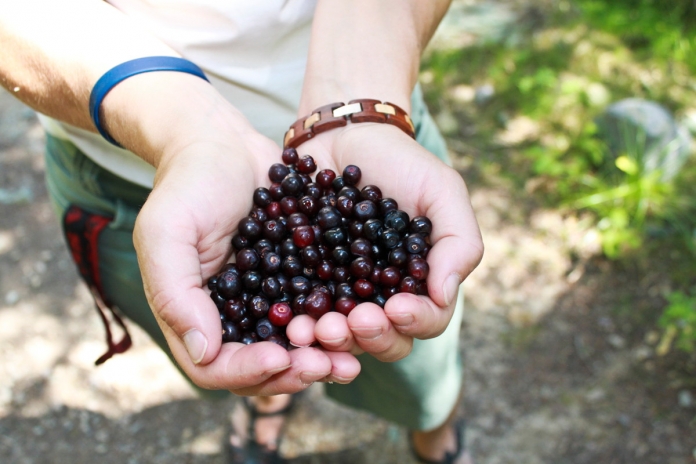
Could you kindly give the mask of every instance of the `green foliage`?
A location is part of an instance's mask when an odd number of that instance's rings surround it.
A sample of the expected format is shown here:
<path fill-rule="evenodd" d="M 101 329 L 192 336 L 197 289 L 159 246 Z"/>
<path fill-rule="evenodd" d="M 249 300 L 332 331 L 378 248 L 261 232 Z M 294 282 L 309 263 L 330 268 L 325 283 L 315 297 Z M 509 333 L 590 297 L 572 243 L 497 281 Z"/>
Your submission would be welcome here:
<path fill-rule="evenodd" d="M 667 246 L 680 256 L 685 249 L 692 254 L 689 264 L 669 271 L 676 288 L 686 289 L 694 285 L 696 249 L 696 159 L 683 159 L 677 177 L 666 176 L 660 167 L 647 163 L 645 134 L 626 131 L 621 147 L 609 146 L 601 116 L 609 104 L 632 96 L 657 102 L 678 117 L 696 104 L 696 89 L 692 80 L 696 72 L 696 1 L 687 0 L 542 0 L 539 10 L 544 12 L 543 27 L 538 24 L 528 27 L 518 24 L 507 39 L 496 42 L 480 42 L 464 48 L 431 50 L 424 63 L 426 98 L 432 111 L 454 116 L 461 126 L 449 133 L 475 154 L 480 172 L 507 176 L 520 191 L 549 208 L 564 208 L 571 214 L 593 215 L 595 229 L 600 233 L 605 256 L 618 259 L 628 252 L 659 249 L 660 256 L 665 256 Z M 696 295 L 678 291 L 671 294 L 659 324 L 664 328 L 662 350 L 674 345 L 688 352 L 696 352 Z M 485 85 L 494 88 L 494 95 L 482 100 L 473 98 L 474 90 Z M 521 136 L 513 134 L 522 121 L 528 130 Z"/>
<path fill-rule="evenodd" d="M 659 321 L 660 326 L 665 329 L 661 351 L 664 353 L 668 351 L 673 342 L 677 348 L 690 353 L 696 351 L 696 297 L 678 291 L 671 293 L 668 297 L 669 303 Z"/>
<path fill-rule="evenodd" d="M 645 58 L 663 63 L 671 61 L 683 63 L 689 66 L 690 71 L 696 71 L 696 61 L 693 57 L 696 47 L 696 4 L 691 0 L 671 0 L 667 3 L 663 0 L 578 0 L 577 3 L 584 16 L 593 26 L 620 36 L 625 44 Z"/>
<path fill-rule="evenodd" d="M 507 144 L 506 173 L 521 185 L 535 179 L 535 198 L 551 207 L 561 207 L 594 213 L 606 255 L 613 258 L 642 245 L 648 230 L 668 228 L 677 231 L 695 251 L 692 232 L 696 226 L 686 200 L 695 192 L 677 190 L 674 180 L 666 179 L 658 169 L 647 169 L 644 160 L 646 146 L 640 134 L 630 134 L 620 153 L 610 150 L 604 141 L 599 117 L 610 103 L 627 97 L 640 97 L 655 101 L 676 112 L 696 99 L 696 88 L 692 85 L 691 71 L 696 69 L 696 60 L 691 52 L 696 50 L 696 16 L 692 0 L 676 0 L 667 6 L 662 0 L 577 0 L 571 4 L 565 1 L 551 2 L 557 9 L 549 13 L 545 28 L 515 41 L 481 43 L 459 50 L 435 51 L 428 56 L 425 67 L 433 76 L 426 88 L 426 96 L 435 112 L 446 109 L 462 120 L 476 121 L 476 132 L 466 140 L 478 146 L 481 153 L 498 153 L 500 135 L 515 121 L 525 118 L 536 125 L 537 131 L 519 143 Z M 464 105 L 448 97 L 449 90 L 458 85 L 477 86 L 491 84 L 496 94 L 484 104 Z M 491 155 L 491 162 L 500 163 Z M 572 7 L 559 8 L 564 3 Z"/>

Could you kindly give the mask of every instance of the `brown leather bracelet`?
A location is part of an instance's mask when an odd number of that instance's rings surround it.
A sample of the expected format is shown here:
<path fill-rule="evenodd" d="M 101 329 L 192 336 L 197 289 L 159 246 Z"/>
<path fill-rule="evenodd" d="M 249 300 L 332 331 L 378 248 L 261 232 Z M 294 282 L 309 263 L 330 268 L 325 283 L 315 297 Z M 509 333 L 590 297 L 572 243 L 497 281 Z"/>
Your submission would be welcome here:
<path fill-rule="evenodd" d="M 396 126 L 411 137 L 415 139 L 415 131 L 413 123 L 407 113 L 395 104 L 372 99 L 355 99 L 345 104 L 341 102 L 329 104 L 316 109 L 310 115 L 299 119 L 291 125 L 284 137 L 284 148 L 296 148 L 304 142 L 312 138 L 316 135 L 335 128 L 345 126 L 349 123 L 373 122 L 390 124 Z"/>

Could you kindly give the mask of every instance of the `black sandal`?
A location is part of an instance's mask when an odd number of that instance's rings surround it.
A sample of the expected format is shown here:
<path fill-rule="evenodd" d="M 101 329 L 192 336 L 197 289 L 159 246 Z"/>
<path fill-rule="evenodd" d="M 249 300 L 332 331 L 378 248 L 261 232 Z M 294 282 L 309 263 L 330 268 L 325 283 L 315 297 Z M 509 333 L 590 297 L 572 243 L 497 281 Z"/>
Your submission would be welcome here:
<path fill-rule="evenodd" d="M 465 434 L 466 423 L 462 418 L 453 424 L 455 434 L 457 441 L 456 450 L 451 453 L 446 453 L 443 459 L 438 461 L 426 459 L 420 456 L 417 452 L 414 445 L 412 435 L 413 434 L 409 433 L 409 441 L 411 452 L 418 463 L 425 464 L 455 464 L 458 459 L 462 458 L 467 451 L 466 447 Z"/>
<path fill-rule="evenodd" d="M 245 426 L 240 423 L 240 427 L 235 430 L 241 433 L 234 433 L 235 427 L 231 420 L 230 430 L 226 437 L 227 445 L 228 463 L 233 464 L 281 464 L 287 462 L 279 456 L 278 448 L 272 449 L 260 444 L 256 441 L 255 430 L 256 421 L 260 418 L 275 417 L 281 416 L 285 418 L 289 415 L 295 404 L 295 395 L 292 395 L 288 404 L 283 408 L 277 411 L 266 413 L 258 411 L 255 406 L 248 397 L 244 397 L 240 398 L 238 405 L 242 407 L 246 414 L 246 422 Z M 231 440 L 233 435 L 240 437 L 241 443 L 237 444 L 233 444 Z M 286 423 L 282 424 L 278 437 L 281 438 Z M 246 436 L 242 435 L 245 428 Z"/>

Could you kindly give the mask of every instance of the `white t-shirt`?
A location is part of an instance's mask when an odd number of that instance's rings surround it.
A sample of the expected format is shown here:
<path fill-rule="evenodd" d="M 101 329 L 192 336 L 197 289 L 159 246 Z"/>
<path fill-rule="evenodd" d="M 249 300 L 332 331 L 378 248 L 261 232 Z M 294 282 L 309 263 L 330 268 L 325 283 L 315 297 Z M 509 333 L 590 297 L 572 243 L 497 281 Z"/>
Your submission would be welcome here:
<path fill-rule="evenodd" d="M 296 118 L 309 44 L 311 21 L 317 0 L 109 0 L 109 3 L 135 20 L 184 57 L 200 66 L 215 88 L 248 118 L 252 125 L 261 133 L 281 144 L 284 133 Z M 70 141 L 98 164 L 112 172 L 139 185 L 152 187 L 154 168 L 130 152 L 113 146 L 99 135 L 41 115 L 41 122 L 50 134 Z"/>

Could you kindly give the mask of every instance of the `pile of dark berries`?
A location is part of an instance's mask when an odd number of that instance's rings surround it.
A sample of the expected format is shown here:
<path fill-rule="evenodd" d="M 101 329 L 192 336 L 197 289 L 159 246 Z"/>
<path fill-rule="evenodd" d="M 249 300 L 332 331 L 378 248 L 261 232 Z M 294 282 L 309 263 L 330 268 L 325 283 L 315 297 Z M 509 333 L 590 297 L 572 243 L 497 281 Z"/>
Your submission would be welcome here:
<path fill-rule="evenodd" d="M 295 315 L 306 314 L 317 319 L 331 310 L 347 315 L 357 304 L 369 301 L 383 307 L 387 299 L 397 293 L 427 294 L 426 279 L 430 270 L 426 259 L 430 246 L 431 221 L 424 215 L 410 219 L 394 199 L 383 197 L 380 189 L 374 185 L 359 186 L 362 171 L 356 166 L 347 166 L 340 177 L 330 169 L 319 171 L 313 180 L 311 176 L 318 168 L 310 155 L 300 158 L 294 148 L 283 150 L 282 163 L 273 164 L 269 170 L 270 188 L 258 187 L 253 194 L 254 205 L 249 214 L 239 222 L 238 232 L 231 238 L 237 261 L 226 265 L 208 283 L 212 298 L 221 313 L 223 342 L 241 342 L 247 344 L 265 340 L 289 347 L 284 328 Z"/>

